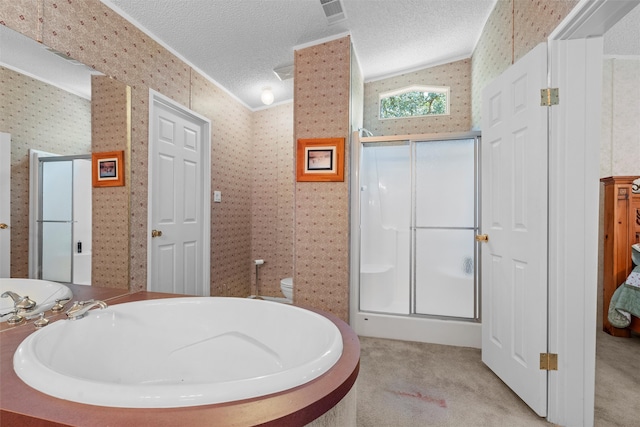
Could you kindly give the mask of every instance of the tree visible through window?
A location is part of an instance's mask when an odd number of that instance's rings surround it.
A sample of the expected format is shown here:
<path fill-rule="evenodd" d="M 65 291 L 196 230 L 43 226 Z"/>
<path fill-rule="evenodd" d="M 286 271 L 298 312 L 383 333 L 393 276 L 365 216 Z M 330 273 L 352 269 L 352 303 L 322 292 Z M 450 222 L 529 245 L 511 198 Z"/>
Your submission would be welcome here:
<path fill-rule="evenodd" d="M 449 87 L 436 87 L 415 86 L 381 94 L 380 95 L 380 119 L 400 118 L 411 117 L 449 114 Z"/>

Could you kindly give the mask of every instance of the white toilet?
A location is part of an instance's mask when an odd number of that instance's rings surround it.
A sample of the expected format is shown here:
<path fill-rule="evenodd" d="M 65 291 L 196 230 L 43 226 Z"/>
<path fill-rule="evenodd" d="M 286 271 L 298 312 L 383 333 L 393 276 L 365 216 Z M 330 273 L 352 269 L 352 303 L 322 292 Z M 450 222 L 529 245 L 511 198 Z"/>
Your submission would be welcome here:
<path fill-rule="evenodd" d="M 281 280 L 280 284 L 281 290 L 283 294 L 286 298 L 287 300 L 292 301 L 293 299 L 293 280 L 290 276 L 289 278 L 285 278 Z"/>

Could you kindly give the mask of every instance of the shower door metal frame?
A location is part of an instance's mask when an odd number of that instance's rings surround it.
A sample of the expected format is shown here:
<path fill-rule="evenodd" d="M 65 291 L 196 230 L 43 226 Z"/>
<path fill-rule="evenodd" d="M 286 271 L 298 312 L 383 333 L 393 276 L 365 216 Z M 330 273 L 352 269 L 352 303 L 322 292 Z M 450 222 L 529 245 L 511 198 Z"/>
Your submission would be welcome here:
<path fill-rule="evenodd" d="M 411 170 L 411 197 L 410 242 L 411 246 L 410 251 L 410 316 L 416 316 L 443 319 L 480 322 L 480 265 L 477 261 L 479 260 L 479 244 L 475 241 L 474 248 L 474 313 L 473 318 L 466 317 L 448 316 L 417 313 L 417 278 L 416 274 L 417 230 L 466 230 L 473 231 L 475 236 L 479 230 L 480 218 L 479 177 L 480 170 L 479 153 L 481 137 L 480 132 L 424 135 L 415 136 L 409 139 Z M 418 144 L 424 142 L 456 141 L 459 140 L 474 140 L 474 227 L 417 226 L 417 190 L 418 185 L 416 181 L 417 167 L 417 156 L 416 152 Z"/>
<path fill-rule="evenodd" d="M 358 299 L 358 309 L 364 312 L 395 316 L 413 316 L 412 305 L 413 298 L 411 294 L 411 272 L 413 271 L 412 260 L 412 251 L 411 247 L 412 243 L 411 230 L 413 215 L 410 207 L 409 230 L 410 234 L 409 243 L 409 274 L 410 278 L 409 291 L 409 299 L 406 301 L 408 314 L 387 312 L 371 310 L 362 310 L 360 302 L 361 267 L 362 247 L 362 238 L 361 231 L 362 211 L 360 207 L 361 201 L 361 191 L 358 191 L 358 222 L 360 231 L 358 235 L 358 285 L 357 297 Z M 380 137 L 368 137 L 360 139 L 360 152 L 366 147 L 384 146 L 386 147 L 399 146 L 407 146 L 409 153 L 410 181 L 413 182 L 413 157 L 412 140 L 407 136 L 386 138 Z M 358 189 L 362 188 L 360 168 L 358 172 Z M 360 167 L 362 166 L 362 152 L 359 156 Z M 413 199 L 411 203 L 413 206 Z"/>
<path fill-rule="evenodd" d="M 479 197 L 480 185 L 480 148 L 481 134 L 478 130 L 469 132 L 434 134 L 430 134 L 371 137 L 358 137 L 359 145 L 357 183 L 356 189 L 361 187 L 361 175 L 360 171 L 361 163 L 361 153 L 365 146 L 374 144 L 387 145 L 395 145 L 405 143 L 409 145 L 410 155 L 411 196 L 410 219 L 410 257 L 409 262 L 410 266 L 409 301 L 409 314 L 399 314 L 367 310 L 368 313 L 403 317 L 428 318 L 477 323 L 481 321 L 480 264 L 476 261 L 480 260 L 480 245 L 474 241 L 474 318 L 423 314 L 416 313 L 416 279 L 415 274 L 416 258 L 416 229 L 425 227 L 415 227 L 416 216 L 415 149 L 417 143 L 422 142 L 448 141 L 474 139 L 474 163 L 475 167 L 474 180 L 474 227 L 464 229 L 473 230 L 477 233 L 480 222 L 480 201 Z M 358 255 L 357 290 L 356 294 L 358 310 L 362 311 L 360 307 L 360 298 L 361 236 L 359 232 L 358 241 Z M 358 195 L 358 225 L 361 220 L 360 198 Z M 455 229 L 450 226 L 446 229 Z"/>
<path fill-rule="evenodd" d="M 72 187 L 71 196 L 71 220 L 67 221 L 63 220 L 48 220 L 46 221 L 42 219 L 43 215 L 43 163 L 69 161 L 73 163 L 71 169 L 72 177 L 71 181 L 73 186 L 74 179 L 73 160 L 87 160 L 91 161 L 91 155 L 70 155 L 68 156 L 47 156 L 38 158 L 38 177 L 39 181 L 38 186 L 38 214 L 36 222 L 38 226 L 37 237 L 37 258 L 36 279 L 42 279 L 43 240 L 43 223 L 68 223 L 71 227 L 71 244 L 69 249 L 71 253 L 70 268 L 70 282 L 64 283 L 74 283 L 74 226 L 74 193 Z"/>

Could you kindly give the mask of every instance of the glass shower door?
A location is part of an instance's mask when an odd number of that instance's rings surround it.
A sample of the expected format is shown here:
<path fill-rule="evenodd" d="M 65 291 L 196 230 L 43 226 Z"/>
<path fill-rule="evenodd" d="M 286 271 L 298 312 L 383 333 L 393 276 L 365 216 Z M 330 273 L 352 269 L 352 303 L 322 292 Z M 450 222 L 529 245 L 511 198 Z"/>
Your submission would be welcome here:
<path fill-rule="evenodd" d="M 71 160 L 51 161 L 41 162 L 41 198 L 40 231 L 41 235 L 40 242 L 40 279 L 68 283 L 72 282 L 72 232 L 73 218 L 72 213 L 73 201 L 72 197 L 73 169 Z"/>
<path fill-rule="evenodd" d="M 415 169 L 414 188 L 415 194 L 414 233 L 414 309 L 416 314 L 466 318 L 472 319 L 477 317 L 475 268 L 476 200 L 476 172 L 475 139 L 416 142 L 415 147 Z"/>
<path fill-rule="evenodd" d="M 395 314 L 410 314 L 410 227 L 411 185 L 410 146 L 408 141 L 397 143 L 384 143 L 364 144 L 361 157 L 360 196 L 361 196 L 360 222 L 361 250 L 360 281 L 360 309 L 366 311 Z"/>

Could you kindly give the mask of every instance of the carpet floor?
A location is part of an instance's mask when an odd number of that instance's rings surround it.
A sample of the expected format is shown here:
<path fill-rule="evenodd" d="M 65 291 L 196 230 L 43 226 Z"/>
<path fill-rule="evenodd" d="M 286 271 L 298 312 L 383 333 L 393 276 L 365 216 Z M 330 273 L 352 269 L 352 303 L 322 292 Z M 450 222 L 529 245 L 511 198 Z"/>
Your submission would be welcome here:
<path fill-rule="evenodd" d="M 552 426 L 545 419 L 538 416 L 514 393 L 482 363 L 480 349 L 457 347 L 365 337 L 361 337 L 361 365 L 357 388 L 357 427 L 470 426 Z M 640 361 L 640 338 L 620 339 L 598 332 L 597 339 L 596 399 L 595 427 L 624 426 L 640 426 L 640 371 L 637 366 Z"/>

